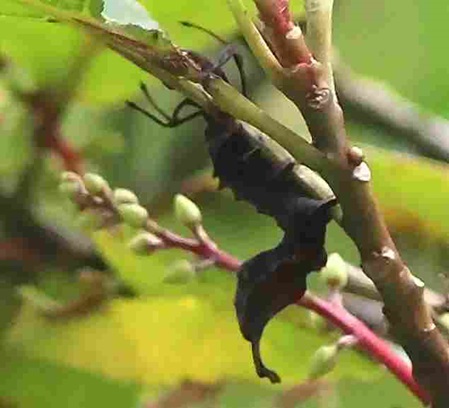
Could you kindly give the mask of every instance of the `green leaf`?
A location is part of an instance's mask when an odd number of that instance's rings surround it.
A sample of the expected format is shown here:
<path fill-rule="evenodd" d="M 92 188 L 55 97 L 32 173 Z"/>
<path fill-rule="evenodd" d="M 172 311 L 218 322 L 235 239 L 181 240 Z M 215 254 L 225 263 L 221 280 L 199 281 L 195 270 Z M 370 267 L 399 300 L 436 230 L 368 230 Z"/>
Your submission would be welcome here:
<path fill-rule="evenodd" d="M 30 0 L 25 9 L 30 10 L 38 9 L 42 13 L 64 20 L 77 19 L 85 23 L 77 23 L 77 29 L 59 24 L 43 23 L 37 19 L 21 18 L 18 11 L 16 17 L 4 17 L 0 26 L 0 50 L 33 79 L 39 88 L 59 88 L 63 84 L 68 84 L 74 87 L 78 86 L 79 77 L 75 82 L 68 76 L 71 72 L 71 67 L 80 63 L 79 58 L 83 51 L 83 33 L 85 29 L 80 30 L 80 25 L 87 25 L 97 35 L 97 27 L 104 27 L 100 24 L 88 19 L 89 14 L 73 8 L 58 8 L 37 0 Z M 126 62 L 116 54 L 108 51 L 101 53 L 93 59 L 93 64 L 82 63 L 86 68 L 78 94 L 78 98 L 97 103 L 110 103 L 118 100 L 123 101 L 138 89 L 138 84 L 146 75 L 136 67 Z M 129 33 L 140 38 L 144 49 L 148 50 L 149 43 L 158 46 L 161 52 L 171 52 L 170 43 L 158 30 L 146 31 L 136 26 L 128 26 Z M 17 1 L 7 0 L 13 5 L 13 9 L 1 9 L 7 14 L 14 14 L 15 6 L 19 10 L 21 6 Z M 105 32 L 110 32 L 118 25 L 110 24 Z M 122 31 L 126 30 L 125 26 L 120 26 Z M 126 36 L 120 38 L 131 38 Z"/>
<path fill-rule="evenodd" d="M 134 256 L 125 245 L 131 236 L 125 228 L 112 236 L 106 233 L 96 234 L 96 240 L 104 256 L 121 278 L 135 287 L 142 297 L 131 301 L 115 300 L 103 309 L 86 318 L 56 323 L 46 322 L 26 305 L 20 318 L 9 334 L 9 341 L 32 355 L 120 379 L 140 381 L 150 385 L 175 384 L 184 377 L 204 381 L 231 378 L 260 382 L 253 369 L 249 344 L 241 337 L 232 303 L 235 287 L 235 277 L 216 268 L 203 272 L 198 279 L 185 285 L 171 285 L 163 282 L 167 270 L 176 256 L 187 256 L 179 251 L 164 251 L 148 257 Z M 316 348 L 333 340 L 334 335 L 318 333 L 307 324 L 307 314 L 302 308 L 292 307 L 274 319 L 263 338 L 262 348 L 267 364 L 278 370 L 287 386 L 306 377 L 310 357 Z M 280 234 L 270 219 L 263 216 L 251 218 L 252 207 L 243 203 L 236 203 L 225 196 L 213 194 L 200 202 L 206 226 L 213 235 L 219 237 L 219 244 L 244 258 L 263 248 L 273 246 Z M 353 352 L 344 353 L 335 373 L 337 377 L 368 377 L 380 375 L 376 367 Z M 173 227 L 167 217 L 162 224 Z M 242 226 L 236 230 L 235 222 Z M 220 207 L 220 216 L 215 209 Z"/>
<path fill-rule="evenodd" d="M 390 373 L 385 373 L 385 375 L 374 380 L 370 381 L 363 381 L 347 379 L 338 382 L 338 399 L 342 408 L 357 407 L 364 406 L 377 407 L 417 408 L 422 407 L 422 403 L 415 397 L 399 382 Z"/>
<path fill-rule="evenodd" d="M 387 212 L 396 213 L 395 217 L 408 217 L 412 220 L 416 216 L 416 229 L 420 227 L 420 222 L 425 224 L 436 233 L 449 238 L 449 220 L 447 216 L 447 200 L 449 196 L 449 187 L 447 181 L 448 166 L 432 160 L 414 157 L 410 155 L 389 152 L 385 150 L 366 147 L 367 159 L 371 167 L 373 174 L 374 189 L 380 201 Z"/>
<path fill-rule="evenodd" d="M 8 273 L 16 275 L 21 272 L 16 270 L 14 271 L 9 270 L 7 271 L 2 271 L 2 274 L 0 276 L 0 349 L 4 333 L 10 326 L 14 320 L 15 316 L 20 309 L 20 300 L 16 294 L 12 280 L 10 276 L 4 276 Z M 2 264 L 2 268 L 7 268 L 4 261 Z"/>
<path fill-rule="evenodd" d="M 163 31 L 156 29 L 147 29 L 135 24 L 127 24 L 125 25 L 113 22 L 102 23 L 82 14 L 77 8 L 67 7 L 65 3 L 61 5 L 58 1 L 54 4 L 49 3 L 39 0 L 18 0 L 19 2 L 27 5 L 41 12 L 49 15 L 60 21 L 74 26 L 83 31 L 104 41 L 108 46 L 117 51 L 142 67 L 149 66 L 153 63 L 159 63 L 163 64 L 165 56 L 169 56 L 172 58 L 179 58 L 179 61 L 171 61 L 170 63 L 174 70 L 181 69 L 180 73 L 185 71 L 188 67 L 180 64 L 188 64 L 189 62 L 170 41 Z"/>
<path fill-rule="evenodd" d="M 2 379 L 0 383 L 0 395 L 8 400 L 24 407 L 47 408 L 57 408 L 61 407 L 74 408 L 95 408 L 102 406 L 132 407 L 138 402 L 140 386 L 136 383 L 115 381 L 83 370 L 75 369 L 31 357 L 21 353 L 15 347 L 0 347 L 0 356 L 2 363 L 0 367 L 0 375 Z"/>
<path fill-rule="evenodd" d="M 33 150 L 32 135 L 33 126 L 27 109 L 17 100 L 12 97 L 6 90 L 2 90 L 6 101 L 4 106 L 1 110 L 0 135 L 0 175 L 7 177 L 11 176 L 18 177 L 24 169 L 30 162 Z"/>
<path fill-rule="evenodd" d="M 59 322 L 49 322 L 38 316 L 30 305 L 26 305 L 16 323 L 8 334 L 7 341 L 30 356 L 103 375 L 111 378 L 142 383 L 152 386 L 173 385 L 186 378 L 208 382 L 229 378 L 256 382 L 260 381 L 254 371 L 249 345 L 240 335 L 231 301 L 227 307 L 216 308 L 211 300 L 201 296 L 186 295 L 158 296 L 128 301 L 114 300 L 101 311 L 93 313 L 88 317 Z M 267 363 L 276 368 L 282 376 L 284 386 L 292 385 L 306 376 L 310 356 L 324 340 L 323 336 L 311 330 L 280 319 L 275 319 L 269 326 L 262 343 L 262 349 Z M 351 351 L 343 355 L 335 374 L 340 377 L 367 378 L 381 374 L 372 364 Z"/>
<path fill-rule="evenodd" d="M 403 95 L 429 109 L 449 117 L 446 86 L 447 54 L 441 50 L 445 49 L 445 37 L 440 35 L 446 28 L 448 15 L 445 1 L 439 0 L 429 3 L 423 1 L 411 2 L 403 0 L 388 3 L 372 2 L 364 4 L 360 2 L 345 2 L 335 9 L 335 16 L 338 28 L 334 32 L 335 43 L 345 60 L 356 72 L 386 81 L 393 86 Z M 424 67 L 421 61 L 425 61 Z"/>
<path fill-rule="evenodd" d="M 103 0 L 36 0 L 36 4 L 40 3 L 41 4 L 54 7 L 61 10 L 77 12 L 87 14 L 93 17 L 99 17 L 103 7 Z M 21 0 L 3 0 L 0 10 L 0 17 L 11 17 L 11 16 L 24 18 L 31 17 L 45 17 L 46 13 L 31 9 L 24 4 L 21 4 Z"/>
<path fill-rule="evenodd" d="M 42 18 L 42 14 L 35 10 L 29 8 L 24 5 L 20 4 L 17 0 L 3 0 L 0 9 L 0 16 L 4 21 L 4 17 L 9 17 Z"/>
<path fill-rule="evenodd" d="M 104 3 L 104 9 L 102 15 L 107 21 L 116 23 L 122 25 L 133 25 L 148 29 L 159 29 L 159 24 L 155 20 L 151 18 L 148 12 L 140 3 L 135 0 L 121 0 L 123 1 L 106 0 Z"/>

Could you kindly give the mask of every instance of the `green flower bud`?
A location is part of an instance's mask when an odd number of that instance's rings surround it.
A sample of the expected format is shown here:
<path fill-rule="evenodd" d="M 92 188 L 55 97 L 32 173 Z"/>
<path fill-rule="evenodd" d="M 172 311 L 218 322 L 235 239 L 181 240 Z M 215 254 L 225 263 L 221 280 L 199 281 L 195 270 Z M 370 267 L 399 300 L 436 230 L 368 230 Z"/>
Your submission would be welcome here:
<path fill-rule="evenodd" d="M 61 173 L 60 179 L 61 183 L 66 182 L 74 181 L 78 182 L 82 182 L 82 180 L 80 176 L 77 173 L 69 171 L 68 171 Z"/>
<path fill-rule="evenodd" d="M 309 366 L 309 371 L 308 375 L 310 379 L 316 379 L 325 375 L 331 371 L 336 365 L 338 352 L 338 348 L 335 344 L 333 345 L 320 347 L 313 355 Z"/>
<path fill-rule="evenodd" d="M 62 194 L 71 199 L 74 199 L 82 190 L 82 185 L 80 181 L 73 180 L 71 181 L 63 181 L 59 186 L 59 190 Z"/>
<path fill-rule="evenodd" d="M 143 228 L 148 218 L 148 214 L 147 210 L 143 207 L 137 204 L 120 204 L 117 209 L 123 221 L 127 224 L 135 228 Z"/>
<path fill-rule="evenodd" d="M 83 177 L 84 183 L 86 188 L 89 193 L 93 195 L 97 195 L 109 188 L 109 186 L 107 182 L 104 178 L 97 174 L 91 173 L 86 173 Z"/>
<path fill-rule="evenodd" d="M 308 311 L 308 321 L 310 325 L 310 327 L 314 328 L 316 330 L 321 330 L 326 327 L 326 321 L 323 317 L 316 313 L 312 311 Z"/>
<path fill-rule="evenodd" d="M 128 246 L 131 250 L 137 254 L 146 255 L 163 246 L 163 241 L 156 236 L 152 234 L 147 232 L 142 233 L 137 235 L 129 242 Z"/>
<path fill-rule="evenodd" d="M 174 210 L 177 220 L 186 226 L 192 228 L 202 223 L 202 217 L 201 212 L 197 205 L 192 201 L 186 197 L 180 194 L 177 194 L 174 199 Z"/>
<path fill-rule="evenodd" d="M 116 205 L 125 204 L 138 204 L 138 199 L 134 192 L 131 191 L 126 189 L 121 188 L 117 188 L 116 190 L 115 188 L 113 195 L 113 199 Z"/>
<path fill-rule="evenodd" d="M 184 260 L 180 260 L 172 265 L 170 269 L 166 274 L 164 278 L 164 283 L 177 284 L 184 284 L 189 282 L 196 278 L 196 272 L 194 267 L 190 261 Z"/>
<path fill-rule="evenodd" d="M 101 228 L 104 222 L 102 215 L 98 211 L 86 209 L 79 214 L 77 218 L 77 225 L 81 228 L 87 231 L 93 231 L 97 230 Z"/>
<path fill-rule="evenodd" d="M 342 289 L 347 285 L 348 281 L 348 275 L 347 266 L 345 262 L 342 258 L 338 253 L 333 253 L 329 255 L 328 260 L 326 265 L 320 272 L 320 276 L 327 285 L 338 289 Z"/>

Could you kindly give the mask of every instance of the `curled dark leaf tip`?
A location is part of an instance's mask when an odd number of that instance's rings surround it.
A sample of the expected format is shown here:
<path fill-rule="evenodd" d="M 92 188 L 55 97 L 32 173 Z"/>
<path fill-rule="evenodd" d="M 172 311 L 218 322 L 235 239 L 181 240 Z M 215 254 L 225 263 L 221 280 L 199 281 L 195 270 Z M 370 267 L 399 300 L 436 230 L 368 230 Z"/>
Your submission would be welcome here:
<path fill-rule="evenodd" d="M 263 364 L 262 359 L 260 353 L 260 346 L 259 339 L 251 343 L 252 347 L 252 354 L 253 360 L 255 367 L 257 373 L 260 378 L 268 378 L 272 384 L 281 383 L 281 378 L 276 372 L 269 369 Z"/>
<path fill-rule="evenodd" d="M 261 378 L 268 378 L 269 380 L 272 384 L 276 384 L 281 382 L 281 379 L 279 375 L 275 372 L 266 368 L 267 367 L 263 367 L 262 369 L 257 371 L 258 376 Z"/>

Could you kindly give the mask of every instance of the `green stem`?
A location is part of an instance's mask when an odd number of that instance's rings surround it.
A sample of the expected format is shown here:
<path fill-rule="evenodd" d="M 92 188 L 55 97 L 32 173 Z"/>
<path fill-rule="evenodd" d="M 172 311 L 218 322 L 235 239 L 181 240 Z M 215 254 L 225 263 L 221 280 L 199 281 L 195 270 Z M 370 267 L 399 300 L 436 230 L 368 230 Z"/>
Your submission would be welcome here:
<path fill-rule="evenodd" d="M 281 66 L 272 52 L 248 15 L 248 11 L 241 0 L 228 0 L 229 7 L 241 31 L 251 50 L 268 76 L 273 77 L 278 76 L 282 71 L 282 66 Z"/>
<path fill-rule="evenodd" d="M 217 78 L 213 78 L 206 83 L 206 88 L 219 108 L 236 118 L 252 125 L 268 135 L 290 153 L 295 159 L 316 171 L 321 172 L 329 172 L 332 164 L 324 155 L 316 149 L 303 138 L 274 119 L 269 115 L 242 95 L 231 86 L 222 80 Z"/>

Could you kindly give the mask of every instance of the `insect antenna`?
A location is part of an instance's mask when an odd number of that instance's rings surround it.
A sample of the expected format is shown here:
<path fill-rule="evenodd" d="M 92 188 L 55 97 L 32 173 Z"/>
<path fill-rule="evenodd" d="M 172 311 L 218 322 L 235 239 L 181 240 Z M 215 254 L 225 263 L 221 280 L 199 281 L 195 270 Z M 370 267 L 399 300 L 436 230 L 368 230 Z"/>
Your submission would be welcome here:
<path fill-rule="evenodd" d="M 194 23 L 187 21 L 180 21 L 180 24 L 184 26 L 189 28 L 193 28 L 203 32 L 208 35 L 214 38 L 222 44 L 226 45 L 226 47 L 219 59 L 219 61 L 216 67 L 217 69 L 223 65 L 232 57 L 239 72 L 241 85 L 242 94 L 247 97 L 247 84 L 244 69 L 243 59 L 241 55 L 236 51 L 235 46 L 227 41 L 217 34 L 210 30 L 204 27 Z"/>

